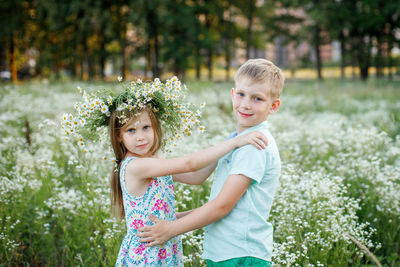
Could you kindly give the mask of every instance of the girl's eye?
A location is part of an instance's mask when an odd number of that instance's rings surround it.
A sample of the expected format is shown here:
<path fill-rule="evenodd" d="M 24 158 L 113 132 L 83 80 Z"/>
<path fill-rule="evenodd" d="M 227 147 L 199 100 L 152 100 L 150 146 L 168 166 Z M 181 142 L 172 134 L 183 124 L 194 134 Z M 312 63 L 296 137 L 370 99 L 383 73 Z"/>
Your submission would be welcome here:
<path fill-rule="evenodd" d="M 254 98 L 257 100 L 255 101 L 261 101 L 264 100 L 258 97 Z"/>
<path fill-rule="evenodd" d="M 143 130 L 147 130 L 151 127 L 147 125 L 143 127 Z"/>
<path fill-rule="evenodd" d="M 131 128 L 132 129 L 128 129 L 127 132 L 131 133 L 135 133 L 135 129 Z"/>

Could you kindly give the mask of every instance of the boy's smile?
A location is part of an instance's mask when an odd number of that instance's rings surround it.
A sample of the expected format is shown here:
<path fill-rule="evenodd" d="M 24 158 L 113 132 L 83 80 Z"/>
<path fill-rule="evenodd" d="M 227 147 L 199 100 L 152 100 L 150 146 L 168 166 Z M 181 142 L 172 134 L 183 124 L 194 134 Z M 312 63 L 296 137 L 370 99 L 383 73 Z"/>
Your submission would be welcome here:
<path fill-rule="evenodd" d="M 279 99 L 272 100 L 269 92 L 267 83 L 259 82 L 255 82 L 245 76 L 235 82 L 236 88 L 232 89 L 232 96 L 233 112 L 237 122 L 238 134 L 246 129 L 259 124 L 267 119 L 269 114 L 276 112 L 279 107 L 280 103 Z"/>

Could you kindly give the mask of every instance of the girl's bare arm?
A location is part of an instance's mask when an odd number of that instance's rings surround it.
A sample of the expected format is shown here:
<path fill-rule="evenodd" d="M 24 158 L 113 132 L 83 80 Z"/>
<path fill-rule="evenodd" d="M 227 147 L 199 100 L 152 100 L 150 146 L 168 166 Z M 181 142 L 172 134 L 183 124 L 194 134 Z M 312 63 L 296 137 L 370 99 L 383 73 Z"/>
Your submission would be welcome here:
<path fill-rule="evenodd" d="M 265 148 L 268 142 L 265 136 L 260 132 L 255 131 L 244 135 L 238 136 L 229 140 L 227 140 L 212 147 L 198 151 L 182 157 L 169 159 L 147 158 L 139 158 L 133 161 L 132 164 L 128 164 L 127 169 L 127 173 L 132 177 L 146 179 L 144 178 L 155 177 L 183 173 L 195 171 L 205 167 L 217 161 L 221 157 L 235 148 L 237 148 L 249 144 L 255 145 L 256 147 L 261 149 Z"/>

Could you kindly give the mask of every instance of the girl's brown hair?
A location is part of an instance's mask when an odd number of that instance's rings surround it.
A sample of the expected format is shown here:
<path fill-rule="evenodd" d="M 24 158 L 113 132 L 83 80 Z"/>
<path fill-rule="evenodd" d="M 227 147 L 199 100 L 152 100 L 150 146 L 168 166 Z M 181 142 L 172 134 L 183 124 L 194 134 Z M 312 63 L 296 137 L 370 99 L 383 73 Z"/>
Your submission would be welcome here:
<path fill-rule="evenodd" d="M 119 219 L 123 219 L 125 215 L 123 204 L 122 190 L 120 180 L 120 169 L 122 161 L 127 153 L 127 149 L 120 140 L 121 129 L 133 120 L 136 120 L 136 115 L 142 112 L 147 112 L 150 118 L 152 124 L 152 128 L 154 132 L 154 143 L 150 150 L 153 155 L 159 150 L 162 144 L 162 132 L 161 125 L 157 117 L 151 109 L 146 108 L 138 111 L 116 111 L 111 114 L 109 122 L 109 130 L 111 143 L 115 156 L 117 165 L 113 168 L 110 179 L 111 191 L 111 215 Z M 126 118 L 124 123 L 121 122 L 120 117 Z"/>

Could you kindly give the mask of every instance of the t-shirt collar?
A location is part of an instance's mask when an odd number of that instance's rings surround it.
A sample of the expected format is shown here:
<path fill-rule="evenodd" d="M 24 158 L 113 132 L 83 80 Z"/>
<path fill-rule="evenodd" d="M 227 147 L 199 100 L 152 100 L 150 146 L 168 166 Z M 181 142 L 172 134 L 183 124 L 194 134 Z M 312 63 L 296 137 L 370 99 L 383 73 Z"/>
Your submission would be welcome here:
<path fill-rule="evenodd" d="M 250 132 L 255 131 L 261 128 L 267 127 L 267 120 L 266 120 L 262 122 L 261 123 L 246 129 L 246 130 L 243 131 L 239 134 L 238 135 L 240 135 Z M 237 130 L 236 132 L 235 130 L 236 136 L 237 134 Z"/>

